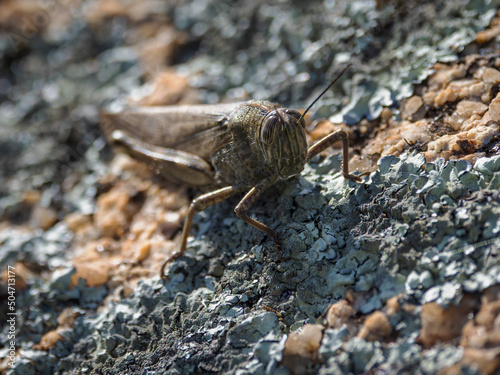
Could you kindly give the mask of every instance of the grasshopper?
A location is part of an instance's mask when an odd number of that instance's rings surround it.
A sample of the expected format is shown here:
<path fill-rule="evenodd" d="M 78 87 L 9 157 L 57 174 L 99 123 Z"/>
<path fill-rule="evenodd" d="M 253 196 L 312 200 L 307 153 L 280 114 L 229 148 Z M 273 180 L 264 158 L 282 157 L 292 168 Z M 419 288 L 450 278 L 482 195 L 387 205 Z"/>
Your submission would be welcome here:
<path fill-rule="evenodd" d="M 193 218 L 196 213 L 237 193 L 247 192 L 234 210 L 238 217 L 272 237 L 279 250 L 278 234 L 275 230 L 248 215 L 248 210 L 263 192 L 276 182 L 298 175 L 309 160 L 338 141 L 343 141 L 343 176 L 350 180 L 361 181 L 361 177 L 349 174 L 348 161 L 349 138 L 347 132 L 339 130 L 326 136 L 311 147 L 307 145 L 304 116 L 351 65 L 347 66 L 311 104 L 304 113 L 267 101 L 250 101 L 230 104 L 144 107 L 127 108 L 113 113 L 104 113 L 101 125 L 105 137 L 114 148 L 146 163 L 156 170 L 160 170 L 170 180 L 207 191 L 193 200 L 186 214 L 179 250 L 169 257 L 161 267 L 160 276 L 164 278 L 166 265 L 184 255 Z"/>

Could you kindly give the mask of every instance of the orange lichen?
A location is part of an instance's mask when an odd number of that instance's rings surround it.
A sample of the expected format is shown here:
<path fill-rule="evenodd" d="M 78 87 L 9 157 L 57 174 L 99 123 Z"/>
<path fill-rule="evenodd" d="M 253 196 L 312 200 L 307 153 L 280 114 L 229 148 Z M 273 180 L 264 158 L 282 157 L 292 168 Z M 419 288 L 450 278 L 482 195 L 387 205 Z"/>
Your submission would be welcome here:
<path fill-rule="evenodd" d="M 351 168 L 362 172 L 375 169 L 377 160 L 382 156 L 391 155 L 398 156 L 406 150 L 416 150 L 423 153 L 428 163 L 442 157 L 448 160 L 455 159 L 464 159 L 472 162 L 485 155 L 486 148 L 500 136 L 500 95 L 496 88 L 500 83 L 500 60 L 476 55 L 470 55 L 460 61 L 450 64 L 437 63 L 434 67 L 435 71 L 426 82 L 418 87 L 415 95 L 402 101 L 400 109 L 401 121 L 394 117 L 390 111 L 384 111 L 378 120 L 370 122 L 363 121 L 347 130 L 351 133 L 351 145 L 359 152 L 350 161 Z M 342 124 L 333 124 L 323 121 L 311 132 L 313 139 L 346 126 Z"/>
<path fill-rule="evenodd" d="M 56 329 L 48 332 L 43 335 L 41 341 L 37 344 L 33 346 L 34 349 L 39 350 L 48 350 L 52 348 L 59 340 L 63 339 L 63 338 L 60 333 L 60 329 Z"/>
<path fill-rule="evenodd" d="M 300 332 L 294 332 L 290 334 L 285 344 L 285 347 L 283 351 L 283 359 L 281 364 L 289 369 L 292 374 L 303 374 L 308 373 L 309 366 L 313 363 L 317 361 L 318 356 L 318 352 L 323 334 L 324 326 L 317 324 L 306 324 Z"/>
<path fill-rule="evenodd" d="M 424 347 L 428 347 L 432 346 L 438 342 L 445 342 L 461 336 L 462 329 L 469 319 L 469 314 L 472 313 L 477 306 L 477 299 L 470 295 L 465 295 L 458 306 L 453 305 L 447 308 L 441 306 L 434 302 L 427 303 L 422 307 L 421 316 L 421 328 L 418 340 Z"/>
<path fill-rule="evenodd" d="M 343 299 L 334 304 L 330 307 L 327 313 L 327 322 L 329 328 L 337 328 L 341 326 L 352 322 L 352 318 L 356 313 L 355 309 L 352 306 L 347 300 Z"/>
<path fill-rule="evenodd" d="M 368 341 L 377 341 L 382 340 L 390 336 L 393 330 L 393 328 L 386 314 L 380 311 L 374 311 L 365 321 L 363 326 L 357 336 Z"/>

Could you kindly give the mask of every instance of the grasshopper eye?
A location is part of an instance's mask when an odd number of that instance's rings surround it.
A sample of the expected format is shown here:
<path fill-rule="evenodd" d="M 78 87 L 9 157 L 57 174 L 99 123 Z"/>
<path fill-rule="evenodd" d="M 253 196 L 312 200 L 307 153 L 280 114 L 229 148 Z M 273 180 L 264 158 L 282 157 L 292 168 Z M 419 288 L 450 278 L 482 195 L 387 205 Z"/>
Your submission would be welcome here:
<path fill-rule="evenodd" d="M 274 115 L 268 117 L 264 119 L 261 129 L 260 133 L 260 137 L 261 141 L 265 144 L 269 144 L 273 143 L 276 137 L 276 134 L 280 120 L 279 116 Z"/>
<path fill-rule="evenodd" d="M 286 114 L 295 119 L 299 122 L 301 126 L 305 128 L 305 122 L 302 116 L 302 114 L 295 110 L 292 110 L 288 109 L 284 112 L 286 112 Z"/>

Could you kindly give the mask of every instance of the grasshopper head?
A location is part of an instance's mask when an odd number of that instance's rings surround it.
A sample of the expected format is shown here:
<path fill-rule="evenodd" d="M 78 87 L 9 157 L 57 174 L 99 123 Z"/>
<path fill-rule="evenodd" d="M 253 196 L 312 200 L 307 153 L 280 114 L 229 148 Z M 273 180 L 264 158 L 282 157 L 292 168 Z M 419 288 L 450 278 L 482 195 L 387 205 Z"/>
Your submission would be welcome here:
<path fill-rule="evenodd" d="M 267 164 L 276 166 L 276 171 L 280 177 L 285 178 L 299 174 L 304 167 L 307 157 L 307 144 L 305 130 L 305 122 L 298 111 L 283 108 L 279 108 L 271 111 L 265 116 L 260 126 L 259 137 L 260 142 Z"/>

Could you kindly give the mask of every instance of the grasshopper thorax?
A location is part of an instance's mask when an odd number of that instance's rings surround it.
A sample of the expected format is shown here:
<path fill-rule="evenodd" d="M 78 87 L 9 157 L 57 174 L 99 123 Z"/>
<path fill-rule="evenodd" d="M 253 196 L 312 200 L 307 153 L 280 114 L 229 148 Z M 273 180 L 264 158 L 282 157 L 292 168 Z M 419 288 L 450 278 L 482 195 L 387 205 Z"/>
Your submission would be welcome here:
<path fill-rule="evenodd" d="M 285 108 L 275 108 L 267 113 L 261 122 L 259 131 L 257 132 L 258 140 L 266 161 L 268 165 L 275 165 L 277 174 L 283 178 L 294 176 L 300 173 L 304 167 L 307 157 L 307 144 L 304 119 L 298 111 Z"/>

